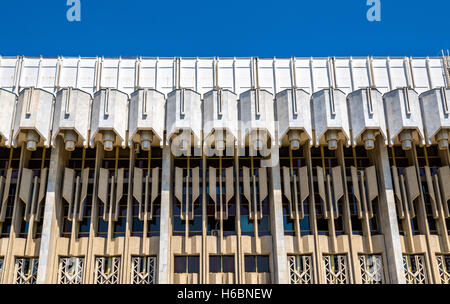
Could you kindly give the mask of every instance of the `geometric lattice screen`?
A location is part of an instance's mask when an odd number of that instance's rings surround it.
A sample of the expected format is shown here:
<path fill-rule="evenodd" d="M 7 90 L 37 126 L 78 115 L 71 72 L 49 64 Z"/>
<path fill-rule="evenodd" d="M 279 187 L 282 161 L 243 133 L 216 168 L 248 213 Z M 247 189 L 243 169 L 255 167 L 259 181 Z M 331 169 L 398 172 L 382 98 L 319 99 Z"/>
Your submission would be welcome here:
<path fill-rule="evenodd" d="M 295 255 L 293 256 L 288 256 L 289 269 L 290 273 L 290 284 L 312 284 L 312 255 Z"/>
<path fill-rule="evenodd" d="M 349 283 L 348 276 L 347 263 L 347 259 L 346 255 L 323 255 L 324 270 L 325 274 L 326 284 L 345 284 Z"/>
<path fill-rule="evenodd" d="M 95 284 L 119 284 L 120 278 L 120 257 L 96 257 L 95 264 Z"/>
<path fill-rule="evenodd" d="M 81 284 L 83 279 L 83 274 L 84 258 L 78 257 L 61 257 L 59 260 L 59 268 L 58 275 L 59 277 L 58 282 L 61 284 Z"/>
<path fill-rule="evenodd" d="M 403 255 L 403 265 L 404 265 L 406 284 L 426 284 L 427 282 L 424 255 Z"/>
<path fill-rule="evenodd" d="M 142 257 L 136 256 L 132 258 L 132 284 L 156 284 L 156 257 L 152 256 Z"/>
<path fill-rule="evenodd" d="M 450 284 L 450 255 L 436 255 L 439 272 L 440 280 L 441 284 Z"/>
<path fill-rule="evenodd" d="M 14 279 L 14 284 L 35 284 L 37 278 L 38 266 L 39 258 L 16 258 L 15 262 Z"/>
<path fill-rule="evenodd" d="M 3 266 L 4 259 L 2 258 L 0 258 L 0 283 L 2 282 Z"/>
<path fill-rule="evenodd" d="M 382 255 L 359 255 L 360 268 L 361 272 L 362 282 L 364 284 L 383 284 L 384 282 L 383 268 Z"/>

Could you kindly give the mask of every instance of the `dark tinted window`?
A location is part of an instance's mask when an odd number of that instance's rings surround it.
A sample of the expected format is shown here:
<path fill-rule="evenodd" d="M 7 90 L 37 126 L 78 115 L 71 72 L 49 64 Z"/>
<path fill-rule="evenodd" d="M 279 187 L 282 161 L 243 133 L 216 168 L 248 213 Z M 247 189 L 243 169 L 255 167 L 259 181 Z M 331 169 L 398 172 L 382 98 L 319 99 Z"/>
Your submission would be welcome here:
<path fill-rule="evenodd" d="M 188 273 L 199 273 L 199 257 L 197 256 L 189 256 L 188 259 Z"/>
<path fill-rule="evenodd" d="M 193 221 L 190 221 L 189 224 L 189 231 L 192 232 L 201 232 L 202 230 L 202 216 L 195 216 Z"/>
<path fill-rule="evenodd" d="M 175 273 L 186 273 L 186 261 L 187 257 L 185 256 L 175 256 L 174 261 L 174 269 Z"/>
<path fill-rule="evenodd" d="M 247 256 L 249 255 L 245 256 L 245 272 L 256 272 L 256 265 L 255 256 Z"/>
<path fill-rule="evenodd" d="M 209 259 L 209 271 L 212 273 L 216 273 L 221 272 L 221 257 L 219 256 L 210 256 Z"/>
<path fill-rule="evenodd" d="M 226 273 L 234 273 L 234 268 L 235 270 L 234 263 L 234 256 L 210 256 L 209 259 L 209 272 L 212 273 L 221 273 L 219 272 Z"/>
<path fill-rule="evenodd" d="M 269 256 L 265 255 L 249 255 L 245 256 L 245 271 L 248 272 L 268 273 L 269 271 Z"/>
<path fill-rule="evenodd" d="M 234 274 L 234 256 L 224 256 L 222 257 L 223 267 L 223 272 L 233 272 Z"/>
<path fill-rule="evenodd" d="M 260 255 L 262 256 L 257 256 L 257 264 L 258 272 L 260 273 L 265 272 L 269 272 L 269 258 L 268 256 L 264 256 Z"/>

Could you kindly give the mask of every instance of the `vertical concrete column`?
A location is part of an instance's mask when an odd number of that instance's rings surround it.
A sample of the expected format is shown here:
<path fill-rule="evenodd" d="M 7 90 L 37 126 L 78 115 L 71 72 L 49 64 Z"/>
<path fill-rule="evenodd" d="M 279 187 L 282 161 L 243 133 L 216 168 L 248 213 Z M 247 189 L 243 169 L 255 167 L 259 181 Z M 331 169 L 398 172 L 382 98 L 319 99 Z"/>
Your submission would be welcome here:
<path fill-rule="evenodd" d="M 42 232 L 39 257 L 39 264 L 37 278 L 37 284 L 55 283 L 52 278 L 53 278 L 55 266 L 53 265 L 55 261 L 56 243 L 58 235 L 57 219 L 60 209 L 58 205 L 60 202 L 60 193 L 65 156 L 65 152 L 63 142 L 61 137 L 57 137 L 55 148 L 52 149 L 50 161 L 47 185 Z"/>
<path fill-rule="evenodd" d="M 202 169 L 203 167 L 202 174 L 202 244 L 201 259 L 200 270 L 201 268 L 200 284 L 207 284 L 207 275 L 206 271 L 207 267 L 207 258 L 208 246 L 207 225 L 206 192 L 207 183 L 206 182 L 206 174 L 207 166 L 206 157 L 203 152 L 202 161 Z"/>
<path fill-rule="evenodd" d="M 130 157 L 129 162 L 128 186 L 127 209 L 127 217 L 125 237 L 124 251 L 123 262 L 122 281 L 125 284 L 131 284 L 132 279 L 130 271 L 127 270 L 131 268 L 130 243 L 131 233 L 133 222 L 133 185 L 134 172 L 135 154 L 135 150 L 133 144 L 130 148 L 129 153 Z M 143 241 L 143 244 L 147 244 L 147 242 Z M 146 249 L 143 249 L 143 252 L 146 252 Z M 145 241 L 145 236 L 143 238 Z"/>
<path fill-rule="evenodd" d="M 172 157 L 169 145 L 163 148 L 162 155 L 162 168 L 161 191 L 161 203 L 160 226 L 160 240 L 158 260 L 158 284 L 166 284 L 170 283 L 170 259 L 171 261 L 170 251 L 171 215 L 171 177 Z"/>
<path fill-rule="evenodd" d="M 282 202 L 282 195 L 281 180 L 279 160 L 279 151 L 278 147 L 273 147 L 271 150 L 272 165 L 271 170 L 271 188 L 272 202 L 270 206 L 271 222 L 271 230 L 273 247 L 274 263 L 274 273 L 275 283 L 280 284 L 287 284 L 289 276 L 287 266 L 287 257 L 285 247 Z"/>
<path fill-rule="evenodd" d="M 242 244 L 241 227 L 241 216 L 240 212 L 241 208 L 240 193 L 240 183 L 239 179 L 240 174 L 239 163 L 239 149 L 235 146 L 234 152 L 235 170 L 235 174 L 236 178 L 235 183 L 235 187 L 237 195 L 236 196 L 236 222 L 237 244 L 237 260 L 238 280 L 237 284 L 242 284 L 246 283 L 245 276 L 245 270 L 243 261 L 245 258 L 244 253 L 242 249 L 243 248 Z"/>
<path fill-rule="evenodd" d="M 406 284 L 402 258 L 402 250 L 398 226 L 393 186 L 387 148 L 382 138 L 378 137 L 376 141 L 375 161 L 376 161 L 380 185 L 380 217 L 383 235 L 384 235 L 387 260 L 390 283 L 395 284 Z"/>

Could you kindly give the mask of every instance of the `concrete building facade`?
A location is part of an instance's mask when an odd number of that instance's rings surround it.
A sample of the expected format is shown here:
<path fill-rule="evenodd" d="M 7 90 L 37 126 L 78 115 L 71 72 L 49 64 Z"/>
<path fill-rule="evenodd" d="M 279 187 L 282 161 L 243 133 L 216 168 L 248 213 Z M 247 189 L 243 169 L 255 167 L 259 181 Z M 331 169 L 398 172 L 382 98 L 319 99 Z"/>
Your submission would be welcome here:
<path fill-rule="evenodd" d="M 450 157 L 448 144 L 450 128 L 450 82 L 448 58 L 161 58 L 59 58 L 0 57 L 0 283 L 111 284 L 199 283 L 374 284 L 450 284 Z"/>

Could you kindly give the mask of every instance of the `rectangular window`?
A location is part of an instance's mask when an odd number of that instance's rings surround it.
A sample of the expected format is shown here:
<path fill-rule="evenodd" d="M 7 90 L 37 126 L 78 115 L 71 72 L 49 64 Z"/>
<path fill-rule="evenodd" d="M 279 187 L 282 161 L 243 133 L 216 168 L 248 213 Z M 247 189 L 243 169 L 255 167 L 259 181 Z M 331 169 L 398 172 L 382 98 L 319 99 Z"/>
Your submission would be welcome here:
<path fill-rule="evenodd" d="M 190 256 L 192 257 L 188 257 L 188 273 L 198 273 L 200 272 L 199 269 L 200 268 L 199 263 L 199 256 Z"/>
<path fill-rule="evenodd" d="M 126 226 L 127 218 L 127 194 L 128 184 L 124 182 L 123 187 L 123 196 L 119 203 L 119 215 L 117 220 L 113 224 L 113 237 L 124 237 L 125 235 Z"/>
<path fill-rule="evenodd" d="M 139 219 L 138 214 L 139 214 L 138 209 L 138 202 L 135 200 L 133 200 L 133 205 L 134 203 L 133 210 L 133 216 L 132 223 L 131 236 L 133 236 L 142 237 L 143 235 L 144 226 L 144 222 Z"/>
<path fill-rule="evenodd" d="M 283 218 L 284 234 L 287 235 L 293 236 L 295 235 L 294 222 L 290 217 L 289 215 L 284 215 Z M 283 206 L 283 213 L 286 214 L 287 214 L 287 207 Z"/>
<path fill-rule="evenodd" d="M 254 232 L 254 224 L 253 220 L 250 220 L 248 215 L 241 215 L 241 231 L 242 235 L 248 235 L 252 236 L 254 235 L 253 230 Z"/>
<path fill-rule="evenodd" d="M 321 216 L 318 216 L 316 220 L 318 233 L 320 235 L 325 235 L 325 236 L 329 235 L 329 224 L 328 220 Z"/>
<path fill-rule="evenodd" d="M 154 206 L 157 208 L 157 215 L 153 215 L 153 219 L 149 221 L 148 226 L 148 234 L 147 232 L 148 237 L 157 236 L 161 235 L 160 234 L 160 205 L 158 205 Z M 160 201 L 160 198 L 156 199 L 158 200 L 159 199 Z"/>
<path fill-rule="evenodd" d="M 190 236 L 197 235 L 201 235 L 202 233 L 202 217 L 201 215 L 199 216 L 194 216 L 194 219 L 190 221 L 189 222 L 189 234 Z"/>
<path fill-rule="evenodd" d="M 209 258 L 209 272 L 212 273 L 234 273 L 235 271 L 234 256 L 230 255 L 225 255 L 221 256 L 211 255 Z"/>
<path fill-rule="evenodd" d="M 245 258 L 245 272 L 254 273 L 269 273 L 269 256 L 267 255 L 246 255 Z"/>
<path fill-rule="evenodd" d="M 187 263 L 188 257 L 186 256 L 175 256 L 174 259 L 174 272 L 177 273 L 187 273 Z"/>
<path fill-rule="evenodd" d="M 270 235 L 270 225 L 268 211 L 268 206 L 267 208 L 267 213 L 259 220 L 258 221 L 258 235 L 261 236 Z M 264 206 L 263 209 L 264 211 Z"/>
<path fill-rule="evenodd" d="M 200 269 L 199 260 L 199 256 L 175 256 L 174 259 L 174 272 L 177 273 L 199 273 L 199 267 Z"/>
<path fill-rule="evenodd" d="M 91 218 L 90 214 L 92 208 L 91 201 L 87 200 L 86 199 L 85 205 L 86 211 L 90 213 L 89 214 L 83 217 L 83 219 L 80 223 L 79 228 L 78 237 L 89 237 L 90 230 Z"/>
<path fill-rule="evenodd" d="M 185 234 L 186 228 L 185 221 L 183 221 L 179 215 L 174 215 L 176 214 L 175 212 L 177 211 L 175 207 L 174 207 L 173 226 L 172 230 L 172 234 L 175 236 L 184 236 Z"/>
<path fill-rule="evenodd" d="M 217 273 L 221 272 L 222 265 L 221 264 L 221 256 L 210 256 L 209 259 L 209 271 L 212 273 Z"/>
<path fill-rule="evenodd" d="M 98 223 L 97 236 L 106 238 L 108 233 L 108 222 L 103 219 L 104 207 L 105 206 L 101 206 L 99 209 Z"/>
<path fill-rule="evenodd" d="M 305 215 L 303 219 L 300 219 L 300 227 L 301 235 L 303 236 L 307 235 L 311 235 L 312 233 L 312 232 L 309 219 L 309 215 Z M 309 208 L 305 208 L 306 211 Z"/>
<path fill-rule="evenodd" d="M 72 221 L 67 219 L 68 218 L 64 218 L 63 227 L 61 233 L 61 237 L 63 237 L 70 238 L 72 230 Z M 64 214 L 68 214 L 68 206 L 64 206 Z"/>
<path fill-rule="evenodd" d="M 21 238 L 26 238 L 28 234 L 29 222 L 26 221 L 22 221 L 20 228 L 19 238 L 20 237 Z"/>

